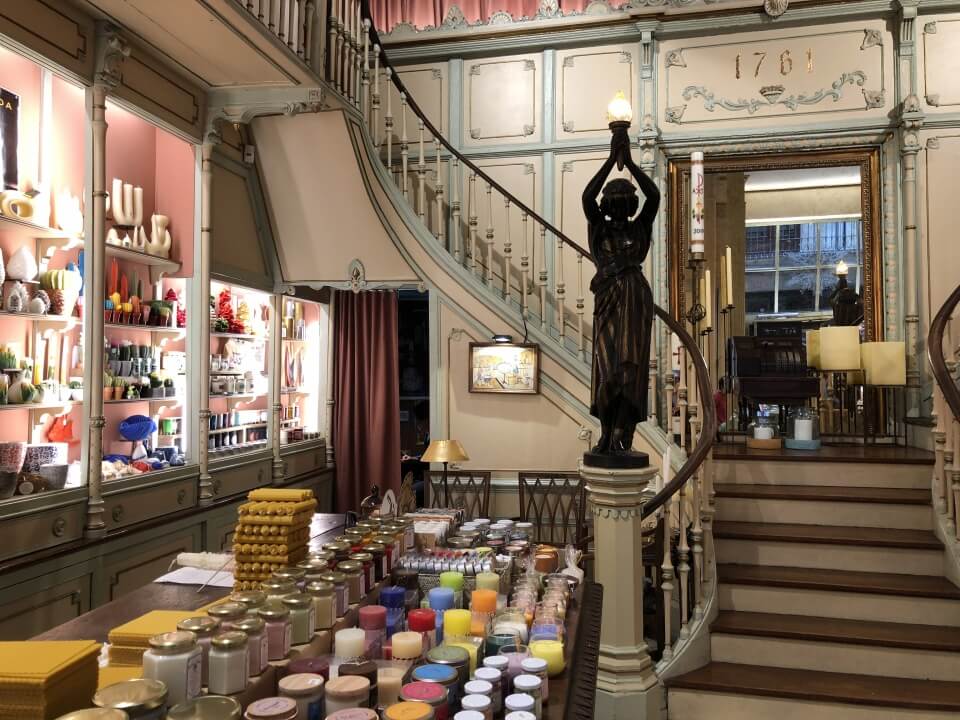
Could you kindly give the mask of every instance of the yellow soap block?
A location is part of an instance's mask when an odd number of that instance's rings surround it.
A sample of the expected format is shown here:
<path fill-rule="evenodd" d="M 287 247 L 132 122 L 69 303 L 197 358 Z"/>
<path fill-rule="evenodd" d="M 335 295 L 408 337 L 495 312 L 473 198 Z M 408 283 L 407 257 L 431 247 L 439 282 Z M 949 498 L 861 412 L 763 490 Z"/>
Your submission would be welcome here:
<path fill-rule="evenodd" d="M 154 610 L 109 631 L 108 638 L 111 644 L 148 647 L 149 638 L 155 635 L 176 630 L 177 623 L 196 614 L 192 611 L 166 610 Z"/>
<path fill-rule="evenodd" d="M 109 666 L 121 666 L 140 667 L 142 664 L 143 655 L 148 648 L 137 646 L 110 645 L 108 653 Z M 190 615 L 194 616 L 200 613 L 195 612 Z"/>
<path fill-rule="evenodd" d="M 92 641 L 17 641 L 15 642 L 0 642 L 0 685 L 33 684 L 45 685 L 59 674 L 67 674 L 79 664 L 93 659 L 94 665 L 102 645 Z"/>
<path fill-rule="evenodd" d="M 314 497 L 312 490 L 307 489 L 259 488 L 248 493 L 248 499 L 252 501 L 296 502 L 310 499 Z"/>
<path fill-rule="evenodd" d="M 108 666 L 99 668 L 98 681 L 98 689 L 117 683 L 142 677 L 142 666 Z"/>

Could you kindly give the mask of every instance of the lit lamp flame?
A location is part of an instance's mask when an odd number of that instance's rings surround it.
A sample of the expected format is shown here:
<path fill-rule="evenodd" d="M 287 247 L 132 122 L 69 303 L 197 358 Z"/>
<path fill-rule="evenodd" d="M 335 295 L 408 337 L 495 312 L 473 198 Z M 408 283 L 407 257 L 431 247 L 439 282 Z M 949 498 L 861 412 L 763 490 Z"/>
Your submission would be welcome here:
<path fill-rule="evenodd" d="M 846 276 L 848 273 L 848 267 L 846 263 L 842 260 L 837 263 L 835 272 L 837 276 Z"/>
<path fill-rule="evenodd" d="M 619 91 L 609 103 L 607 111 L 608 122 L 612 123 L 617 122 L 623 122 L 629 124 L 632 120 L 632 109 L 630 103 L 626 98 L 623 92 Z"/>

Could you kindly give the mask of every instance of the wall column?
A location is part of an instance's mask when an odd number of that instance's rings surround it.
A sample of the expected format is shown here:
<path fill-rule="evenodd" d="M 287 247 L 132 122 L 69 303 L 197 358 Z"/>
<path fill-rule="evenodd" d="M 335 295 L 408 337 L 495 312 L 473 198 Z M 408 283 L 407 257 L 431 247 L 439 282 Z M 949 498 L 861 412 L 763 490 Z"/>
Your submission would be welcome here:
<path fill-rule="evenodd" d="M 210 294 L 210 270 L 212 222 L 211 217 L 212 191 L 212 156 L 214 147 L 222 141 L 216 120 L 210 130 L 206 133 L 201 149 L 201 213 L 199 250 L 195 269 L 201 306 L 206 309 Z M 200 331 L 198 372 L 199 398 L 198 408 L 199 430 L 198 452 L 199 474 L 198 502 L 200 506 L 210 505 L 214 498 L 214 485 L 209 469 L 209 429 L 210 413 L 209 398 L 210 378 L 209 367 L 210 345 L 210 323 L 201 323 Z"/>
<path fill-rule="evenodd" d="M 580 474 L 586 485 L 588 500 L 594 520 L 595 578 L 604 587 L 596 711 L 596 717 L 642 720 L 661 717 L 662 693 L 647 648 L 643 630 L 643 595 L 644 585 L 641 516 L 645 490 L 658 472 L 655 466 L 627 469 L 608 469 L 581 465 Z"/>

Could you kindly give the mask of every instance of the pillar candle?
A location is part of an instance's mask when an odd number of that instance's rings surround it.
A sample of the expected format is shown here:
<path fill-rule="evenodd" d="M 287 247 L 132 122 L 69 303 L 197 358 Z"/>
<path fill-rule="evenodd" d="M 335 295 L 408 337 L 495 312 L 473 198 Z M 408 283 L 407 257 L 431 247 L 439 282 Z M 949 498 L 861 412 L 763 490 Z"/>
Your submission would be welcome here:
<path fill-rule="evenodd" d="M 698 294 L 699 304 L 706 310 L 707 305 L 705 297 L 706 293 L 705 276 L 698 279 Z M 706 319 L 704 316 L 704 319 L 700 320 L 696 329 L 698 332 L 702 332 L 706 325 Z"/>
<path fill-rule="evenodd" d="M 415 632 L 406 631 L 394 633 L 392 637 L 392 657 L 396 660 L 413 660 L 418 658 L 422 655 L 423 649 L 423 642 L 420 632 Z"/>
<path fill-rule="evenodd" d="M 704 274 L 705 296 L 704 305 L 706 312 L 704 330 L 710 330 L 713 326 L 713 296 L 711 278 L 711 273 L 709 269 L 706 269 Z"/>
<path fill-rule="evenodd" d="M 726 283 L 727 279 L 726 264 L 726 255 L 722 254 L 719 258 L 719 276 L 718 280 L 719 290 L 719 307 L 721 312 L 727 307 L 726 302 L 727 294 Z"/>
<path fill-rule="evenodd" d="M 692 152 L 691 157 L 691 165 L 690 180 L 691 184 L 690 203 L 690 252 L 695 254 L 704 252 L 705 246 L 704 199 L 704 172 L 703 163 L 704 157 L 702 152 Z"/>
<path fill-rule="evenodd" d="M 481 572 L 476 575 L 476 589 L 483 589 L 499 592 L 500 586 L 500 577 L 497 573 L 491 572 Z"/>
<path fill-rule="evenodd" d="M 725 249 L 726 261 L 726 265 L 725 269 L 726 273 L 726 295 L 724 299 L 727 308 L 734 308 L 733 293 L 732 253 L 732 248 L 728 245 Z"/>
<path fill-rule="evenodd" d="M 406 668 L 399 666 L 390 666 L 380 665 L 378 668 L 378 700 L 384 707 L 399 702 L 402 684 L 402 680 L 406 672 Z"/>
<path fill-rule="evenodd" d="M 335 655 L 342 658 L 353 658 L 362 657 L 364 653 L 365 631 L 358 628 L 347 628 L 336 632 L 334 641 L 335 651 Z"/>

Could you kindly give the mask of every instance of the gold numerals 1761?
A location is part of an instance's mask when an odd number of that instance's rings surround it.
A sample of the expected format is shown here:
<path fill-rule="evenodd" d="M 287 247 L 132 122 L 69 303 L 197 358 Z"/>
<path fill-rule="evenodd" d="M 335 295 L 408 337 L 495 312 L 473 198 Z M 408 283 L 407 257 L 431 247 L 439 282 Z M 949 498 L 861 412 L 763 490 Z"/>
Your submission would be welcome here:
<path fill-rule="evenodd" d="M 794 62 L 789 49 L 780 52 L 779 59 L 779 71 L 782 76 L 788 76 L 793 70 L 794 66 Z M 752 57 L 755 62 L 755 66 L 753 66 L 753 77 L 757 78 L 766 59 L 768 53 L 764 51 L 752 52 Z M 744 58 L 743 53 L 737 53 L 735 63 L 735 75 L 737 80 L 743 78 L 743 72 Z M 814 65 L 812 49 L 806 49 L 806 73 L 812 73 Z"/>

